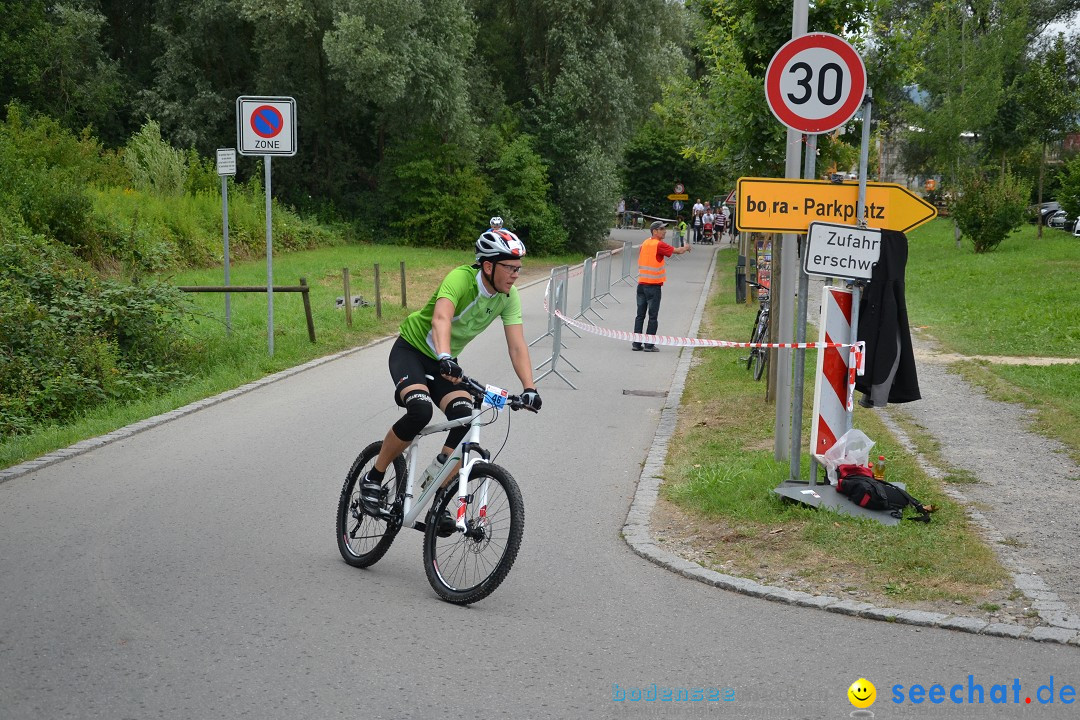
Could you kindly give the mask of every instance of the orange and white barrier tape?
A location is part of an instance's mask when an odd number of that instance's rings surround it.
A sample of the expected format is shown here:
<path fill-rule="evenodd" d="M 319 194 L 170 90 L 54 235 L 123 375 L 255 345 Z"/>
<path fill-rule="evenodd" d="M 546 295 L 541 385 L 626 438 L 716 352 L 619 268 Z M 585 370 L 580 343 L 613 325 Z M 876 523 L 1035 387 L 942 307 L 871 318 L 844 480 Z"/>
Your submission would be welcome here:
<path fill-rule="evenodd" d="M 652 345 L 703 348 L 713 347 L 717 348 L 810 349 L 849 348 L 849 368 L 847 388 L 846 408 L 849 413 L 853 410 L 853 398 L 856 374 L 861 376 L 864 372 L 864 340 L 853 343 L 821 342 L 805 343 L 757 343 L 643 334 L 605 328 L 570 318 L 565 315 L 556 308 L 552 314 L 566 324 L 589 333 L 620 341 Z M 545 310 L 549 310 L 547 293 L 545 293 L 544 304 Z"/>

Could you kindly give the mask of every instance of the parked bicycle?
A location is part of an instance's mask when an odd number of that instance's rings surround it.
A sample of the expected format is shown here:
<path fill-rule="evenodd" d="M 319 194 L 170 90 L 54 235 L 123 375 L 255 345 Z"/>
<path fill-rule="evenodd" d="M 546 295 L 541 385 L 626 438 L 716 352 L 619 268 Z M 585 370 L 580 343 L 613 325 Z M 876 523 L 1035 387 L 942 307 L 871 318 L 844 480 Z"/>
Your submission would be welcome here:
<path fill-rule="evenodd" d="M 769 287 L 747 280 L 747 284 L 758 289 L 759 307 L 752 331 L 750 343 L 763 344 L 768 342 L 769 334 L 770 294 Z M 753 369 L 754 380 L 760 380 L 764 373 L 768 363 L 769 352 L 768 348 L 751 347 L 749 356 L 747 360 L 747 370 Z"/>
<path fill-rule="evenodd" d="M 360 453 L 347 474 L 339 499 L 336 526 L 339 551 L 346 562 L 355 567 L 370 567 L 384 556 L 402 526 L 413 528 L 424 533 L 423 556 L 426 575 L 435 592 L 447 602 L 465 605 L 481 600 L 498 588 L 516 560 L 524 529 L 524 506 L 519 486 L 507 470 L 490 462 L 491 454 L 480 446 L 480 428 L 495 421 L 503 408 L 517 410 L 526 407 L 519 397 L 463 376 L 458 387 L 472 394 L 475 408 L 471 416 L 426 427 L 387 469 L 383 483 L 387 499 L 376 515 L 365 511 L 360 495 L 361 480 L 376 458 L 383 441 L 372 442 Z M 418 489 L 418 445 L 420 438 L 468 424 L 469 431 L 449 457 L 422 487 Z M 456 482 L 450 477 L 460 462 Z M 430 500 L 430 505 L 423 521 L 419 519 Z"/>

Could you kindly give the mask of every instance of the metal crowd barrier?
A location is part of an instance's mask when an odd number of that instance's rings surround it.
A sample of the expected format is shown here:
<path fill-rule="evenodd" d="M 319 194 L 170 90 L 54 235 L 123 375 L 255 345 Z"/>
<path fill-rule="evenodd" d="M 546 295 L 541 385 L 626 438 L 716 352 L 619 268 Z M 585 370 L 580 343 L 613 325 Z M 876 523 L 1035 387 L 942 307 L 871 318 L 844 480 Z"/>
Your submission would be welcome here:
<path fill-rule="evenodd" d="M 616 302 L 620 302 L 611 294 L 611 274 L 612 254 L 610 250 L 597 251 L 594 267 L 595 271 L 593 299 L 606 308 L 609 307 L 601 300 L 605 297 L 611 297 Z"/>
<path fill-rule="evenodd" d="M 580 319 L 595 325 L 592 320 L 586 316 L 586 312 L 591 312 L 596 315 L 599 319 L 604 320 L 603 316 L 601 315 L 591 307 L 593 276 L 593 258 L 585 258 L 583 265 L 583 273 L 582 290 L 580 310 L 574 317 L 575 320 Z"/>
<path fill-rule="evenodd" d="M 560 350 L 564 347 L 561 338 L 563 324 L 555 315 L 556 309 L 565 316 L 566 310 L 566 294 L 569 278 L 569 267 L 564 265 L 552 269 L 547 290 L 547 298 L 550 334 L 553 336 L 551 357 L 533 369 L 537 370 L 550 363 L 550 369 L 534 379 L 537 383 L 546 376 L 553 373 L 557 375 L 573 389 L 578 389 L 572 382 L 558 371 L 557 366 L 558 360 L 563 359 L 574 371 L 581 372 L 567 359 L 562 357 Z"/>

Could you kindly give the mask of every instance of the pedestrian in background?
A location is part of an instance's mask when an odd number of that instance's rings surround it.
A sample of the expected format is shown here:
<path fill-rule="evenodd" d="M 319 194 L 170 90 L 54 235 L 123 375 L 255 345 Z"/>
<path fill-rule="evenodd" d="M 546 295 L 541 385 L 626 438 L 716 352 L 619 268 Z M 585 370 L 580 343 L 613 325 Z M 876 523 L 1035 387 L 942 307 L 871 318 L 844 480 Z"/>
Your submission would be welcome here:
<path fill-rule="evenodd" d="M 677 246 L 681 247 L 689 243 L 687 232 L 688 227 L 682 215 L 677 215 L 676 236 L 678 242 Z"/>
<path fill-rule="evenodd" d="M 702 216 L 703 230 L 702 242 L 712 244 L 714 241 L 714 234 L 713 236 L 715 217 L 706 203 L 706 209 L 704 215 Z"/>
<path fill-rule="evenodd" d="M 731 238 L 731 242 L 734 242 L 731 211 L 728 205 L 726 203 L 721 206 L 720 213 L 724 221 L 725 233 L 732 233 Z"/>
<path fill-rule="evenodd" d="M 701 218 L 704 213 L 704 205 L 699 197 L 692 208 L 692 219 L 691 223 L 694 229 L 694 234 L 693 243 L 700 243 L 702 239 L 701 237 L 703 224 L 702 223 Z"/>
<path fill-rule="evenodd" d="M 662 291 L 662 286 L 666 279 L 666 258 L 676 254 L 682 254 L 690 251 L 691 247 L 687 245 L 676 248 L 663 241 L 666 234 L 666 223 L 658 220 L 650 224 L 651 235 L 642 245 L 639 252 L 639 280 L 636 293 L 637 307 L 634 329 L 634 334 L 641 334 L 646 316 L 648 314 L 647 334 L 655 335 L 658 325 L 658 316 Z M 658 348 L 653 344 L 632 342 L 633 351 L 658 352 Z"/>

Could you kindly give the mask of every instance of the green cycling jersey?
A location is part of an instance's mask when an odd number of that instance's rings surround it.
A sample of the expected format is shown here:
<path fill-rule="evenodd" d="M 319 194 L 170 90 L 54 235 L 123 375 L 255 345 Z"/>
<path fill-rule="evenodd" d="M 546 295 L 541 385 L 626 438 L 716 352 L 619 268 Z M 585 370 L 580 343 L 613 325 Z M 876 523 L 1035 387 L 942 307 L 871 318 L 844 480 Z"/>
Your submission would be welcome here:
<path fill-rule="evenodd" d="M 499 293 L 488 293 L 482 282 L 480 271 L 469 265 L 461 265 L 450 272 L 424 308 L 410 314 L 402 323 L 399 329 L 402 337 L 413 346 L 430 357 L 437 358 L 432 332 L 432 322 L 436 300 L 446 297 L 453 302 L 455 309 L 451 324 L 451 354 L 456 358 L 467 344 L 491 324 L 496 317 L 501 317 L 504 325 L 522 324 L 522 312 L 517 287 L 511 287 L 509 294 Z"/>

